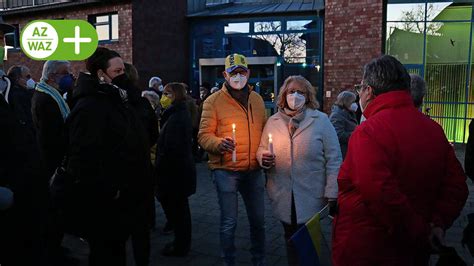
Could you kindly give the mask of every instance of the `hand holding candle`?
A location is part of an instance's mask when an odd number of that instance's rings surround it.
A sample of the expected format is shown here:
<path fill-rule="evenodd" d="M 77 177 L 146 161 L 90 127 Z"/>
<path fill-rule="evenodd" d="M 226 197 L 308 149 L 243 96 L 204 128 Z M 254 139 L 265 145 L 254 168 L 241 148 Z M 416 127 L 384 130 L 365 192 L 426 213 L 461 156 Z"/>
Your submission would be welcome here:
<path fill-rule="evenodd" d="M 262 155 L 262 164 L 263 168 L 268 169 L 269 169 L 274 166 L 275 166 L 275 158 L 273 145 L 273 141 L 272 134 L 268 134 L 268 151 L 263 152 Z"/>
<path fill-rule="evenodd" d="M 235 144 L 236 141 L 236 125 L 234 124 L 232 124 L 232 139 Z M 232 161 L 234 164 L 237 160 L 236 159 L 236 148 L 234 147 L 232 154 Z"/>
<path fill-rule="evenodd" d="M 269 145 L 268 145 L 270 153 L 273 155 L 274 153 L 273 147 L 273 143 L 272 134 L 270 134 L 268 135 L 269 139 Z"/>
<path fill-rule="evenodd" d="M 235 144 L 232 138 L 230 137 L 226 137 L 222 139 L 220 144 L 218 145 L 218 149 L 220 154 L 224 154 L 228 152 L 230 153 L 234 150 L 235 146 Z"/>

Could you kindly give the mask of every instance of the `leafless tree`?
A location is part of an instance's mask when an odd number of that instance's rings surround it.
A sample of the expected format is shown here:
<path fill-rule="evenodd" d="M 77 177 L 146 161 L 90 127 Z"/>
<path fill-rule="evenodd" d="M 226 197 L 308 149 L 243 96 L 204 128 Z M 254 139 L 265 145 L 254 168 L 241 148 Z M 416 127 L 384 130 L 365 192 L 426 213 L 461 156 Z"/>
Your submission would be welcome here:
<path fill-rule="evenodd" d="M 295 63 L 300 62 L 302 58 L 306 57 L 306 41 L 302 37 L 304 33 L 274 33 L 280 31 L 281 31 L 281 22 L 277 21 L 267 22 L 255 23 L 255 32 L 262 33 L 253 36 L 253 38 L 266 41 L 275 49 L 280 56 L 283 56 L 284 60 L 289 63 Z M 264 34 L 271 32 L 273 34 Z"/>
<path fill-rule="evenodd" d="M 407 11 L 403 11 L 401 19 L 402 23 L 402 29 L 406 31 L 418 33 L 424 33 L 424 29 L 425 11 L 425 5 L 418 5 L 411 10 Z M 426 10 L 426 19 L 429 20 L 434 18 L 434 16 L 438 14 L 440 10 L 435 7 L 432 3 L 428 3 Z M 426 32 L 430 35 L 438 35 L 438 31 L 442 25 L 442 23 L 427 23 L 427 27 Z"/>

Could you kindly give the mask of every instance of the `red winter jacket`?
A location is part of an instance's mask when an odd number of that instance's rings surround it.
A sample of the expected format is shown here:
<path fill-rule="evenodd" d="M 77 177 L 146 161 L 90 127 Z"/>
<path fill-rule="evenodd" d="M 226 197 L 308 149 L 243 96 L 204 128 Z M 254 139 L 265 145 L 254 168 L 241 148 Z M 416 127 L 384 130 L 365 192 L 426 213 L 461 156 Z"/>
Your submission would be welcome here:
<path fill-rule="evenodd" d="M 368 106 L 363 115 L 368 119 L 355 130 L 350 139 L 347 155 L 338 175 L 339 195 L 339 211 L 334 221 L 333 244 L 333 266 L 392 265 L 419 265 L 427 260 L 429 249 L 428 237 L 430 230 L 429 223 L 433 223 L 445 229 L 449 228 L 460 213 L 468 194 L 465 175 L 461 166 L 441 127 L 435 122 L 424 115 L 414 107 L 410 94 L 406 91 L 396 91 L 378 95 Z"/>

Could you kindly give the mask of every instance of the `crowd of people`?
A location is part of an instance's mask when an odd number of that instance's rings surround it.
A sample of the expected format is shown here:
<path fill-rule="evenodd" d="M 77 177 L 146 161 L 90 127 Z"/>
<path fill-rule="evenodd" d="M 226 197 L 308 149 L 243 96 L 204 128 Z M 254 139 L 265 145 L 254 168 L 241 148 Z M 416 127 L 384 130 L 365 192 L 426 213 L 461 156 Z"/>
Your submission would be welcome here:
<path fill-rule="evenodd" d="M 136 265 L 148 265 L 150 257 L 150 232 L 155 226 L 155 198 L 160 202 L 168 221 L 163 230 L 164 233 L 174 233 L 175 239 L 162 250 L 164 256 L 187 256 L 191 246 L 191 220 L 188 198 L 196 191 L 196 173 L 195 162 L 203 158 L 204 150 L 198 147 L 197 133 L 204 100 L 211 94 L 209 87 L 201 87 L 200 102 L 191 97 L 189 88 L 185 83 L 171 82 L 165 85 L 159 77 L 152 77 L 146 89 L 140 90 L 138 72 L 134 66 L 123 61 L 118 52 L 100 47 L 85 61 L 85 69 L 76 76 L 72 74 L 70 61 L 45 61 L 39 82 L 34 82 L 28 66 L 16 65 L 1 74 L 0 121 L 2 128 L 0 179 L 0 264 L 5 265 L 68 265 L 75 262 L 66 256 L 67 250 L 61 246 L 65 232 L 86 239 L 90 249 L 89 265 L 125 265 L 125 242 L 131 238 Z"/>
<path fill-rule="evenodd" d="M 238 193 L 243 198 L 250 226 L 252 265 L 266 265 L 264 192 L 268 193 L 274 215 L 281 222 L 287 247 L 288 265 L 299 265 L 298 256 L 290 237 L 327 204 L 334 216 L 332 258 L 333 265 L 428 265 L 430 254 L 445 244 L 444 233 L 459 215 L 468 195 L 466 175 L 441 127 L 419 111 L 426 89 L 422 79 L 409 75 L 401 63 L 392 56 L 380 56 L 365 65 L 361 84 L 338 95 L 330 116 L 320 111 L 314 87 L 303 76 L 290 76 L 282 83 L 276 103 L 277 111 L 268 118 L 262 97 L 248 84 L 251 68 L 243 55 L 233 53 L 226 58 L 223 88 L 201 86 L 199 100 L 192 98 L 188 85 L 178 82 L 165 83 L 159 77 L 152 77 L 146 89 L 140 89 L 138 72 L 134 66 L 125 62 L 117 52 L 100 46 L 87 60 L 83 71 L 75 76 L 68 61 L 45 61 L 40 81 L 35 83 L 27 66 L 17 65 L 0 75 L 0 265 L 68 265 L 61 245 L 65 232 L 86 239 L 90 249 L 89 266 L 126 265 L 126 242 L 131 239 L 136 266 L 144 266 L 150 263 L 150 234 L 155 225 L 155 198 L 160 202 L 167 220 L 163 233 L 174 233 L 174 240 L 161 251 L 164 256 L 186 256 L 191 249 L 192 219 L 188 198 L 196 192 L 196 163 L 207 155 L 220 209 L 220 246 L 224 265 L 236 265 L 235 233 L 238 217 Z M 363 115 L 362 124 L 356 116 L 360 108 Z"/>

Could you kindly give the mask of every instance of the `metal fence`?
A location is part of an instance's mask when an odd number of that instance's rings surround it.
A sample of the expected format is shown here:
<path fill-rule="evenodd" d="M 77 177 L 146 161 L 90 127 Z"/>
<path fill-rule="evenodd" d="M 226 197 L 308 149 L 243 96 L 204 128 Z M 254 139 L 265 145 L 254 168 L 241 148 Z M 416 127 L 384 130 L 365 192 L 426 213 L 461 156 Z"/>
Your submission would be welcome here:
<path fill-rule="evenodd" d="M 472 95 L 472 87 L 470 71 L 472 67 L 465 63 L 457 63 L 453 64 L 426 64 L 424 71 L 427 88 L 427 93 L 425 97 L 424 109 L 429 108 L 430 112 L 430 116 L 442 126 L 447 136 L 448 140 L 455 142 L 463 142 L 467 141 L 468 133 L 468 127 L 470 119 L 474 118 L 474 95 Z"/>

